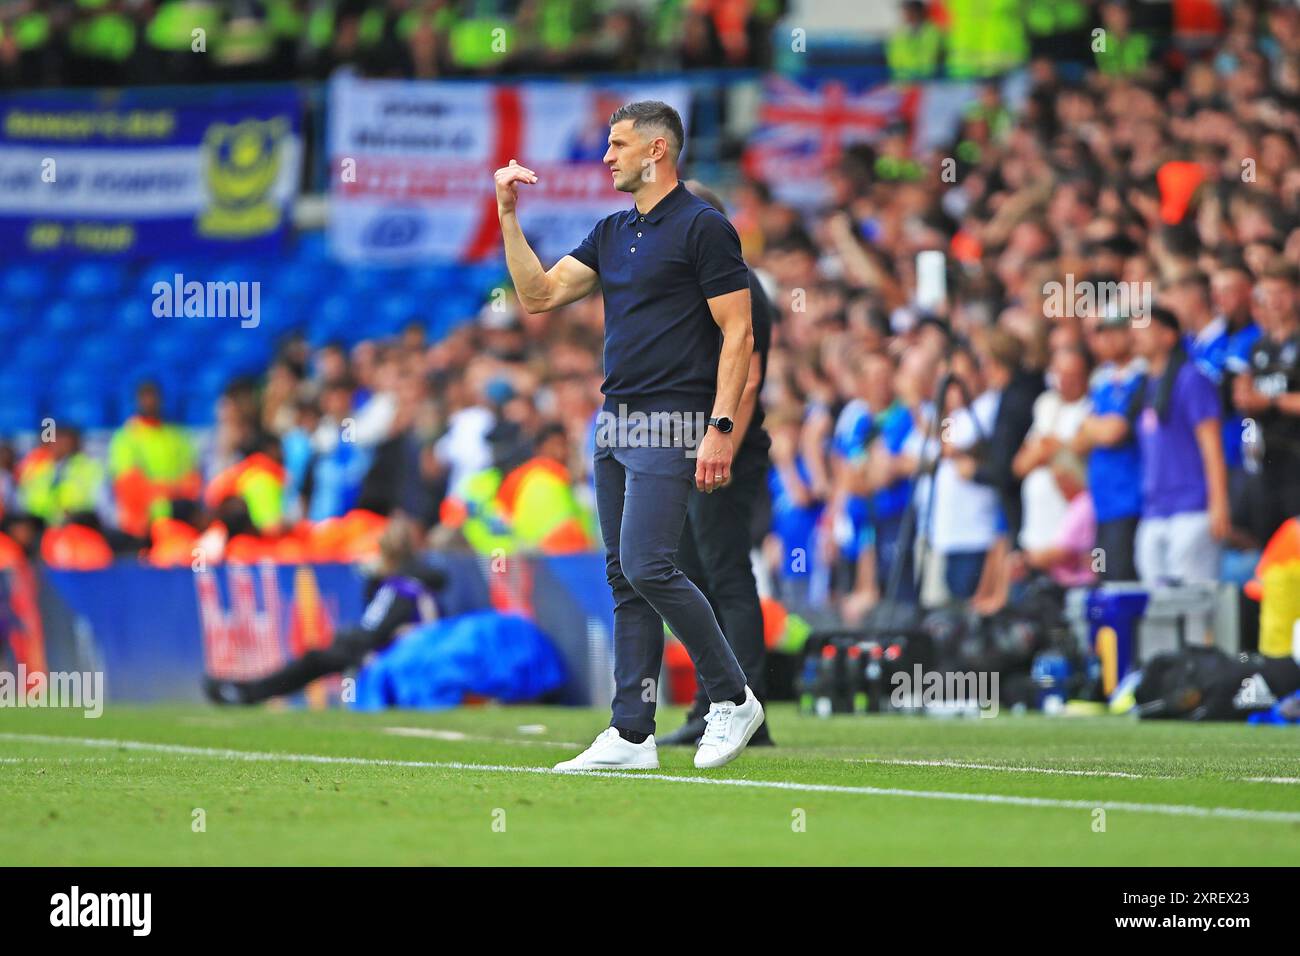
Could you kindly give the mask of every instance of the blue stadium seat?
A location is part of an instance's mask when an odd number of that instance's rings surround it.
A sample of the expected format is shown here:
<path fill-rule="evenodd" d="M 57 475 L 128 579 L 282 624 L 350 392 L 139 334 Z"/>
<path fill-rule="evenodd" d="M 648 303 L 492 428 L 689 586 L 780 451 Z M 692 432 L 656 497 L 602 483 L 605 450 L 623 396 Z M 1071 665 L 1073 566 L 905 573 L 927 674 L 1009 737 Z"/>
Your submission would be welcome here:
<path fill-rule="evenodd" d="M 138 296 L 132 296 L 117 302 L 110 316 L 110 328 L 122 334 L 128 334 L 140 337 L 156 333 L 161 324 L 170 320 L 153 316 L 151 301 Z"/>
<path fill-rule="evenodd" d="M 86 396 L 58 400 L 58 404 L 51 408 L 50 415 L 57 423 L 72 424 L 84 430 L 114 428 L 117 423 L 112 419 L 108 403 L 101 397 Z"/>
<path fill-rule="evenodd" d="M 490 261 L 463 266 L 460 274 L 464 275 L 466 288 L 485 296 L 489 293 L 492 288 L 509 284 L 509 277 L 502 263 L 498 261 Z"/>
<path fill-rule="evenodd" d="M 419 317 L 422 311 L 417 297 L 404 293 L 390 293 L 380 301 L 377 316 L 379 327 L 385 332 L 390 333 L 398 331 L 409 322 Z"/>
<path fill-rule="evenodd" d="M 24 376 L 7 374 L 0 377 L 0 393 L 6 396 L 4 401 L 0 401 L 0 436 L 12 437 L 21 432 L 37 431 L 40 427 L 41 405 L 39 394 L 25 387 L 33 383 Z"/>
<path fill-rule="evenodd" d="M 300 234 L 296 244 L 292 250 L 292 255 L 300 261 L 309 262 L 322 262 L 330 258 L 328 247 L 328 238 L 325 231 L 313 231 Z"/>
<path fill-rule="evenodd" d="M 103 300 L 116 295 L 127 286 L 128 265 L 108 259 L 107 261 L 85 261 L 72 267 L 62 282 L 62 287 L 66 294 L 77 299 L 92 299 Z"/>
<path fill-rule="evenodd" d="M 46 374 L 60 364 L 60 357 L 57 349 L 52 347 L 49 337 L 39 333 L 29 335 L 16 345 L 8 357 L 6 364 L 14 368 L 25 368 L 37 374 Z"/>
<path fill-rule="evenodd" d="M 345 270 L 345 289 L 349 294 L 364 299 L 383 292 L 391 286 L 392 282 L 390 271 L 382 268 L 355 267 Z"/>
<path fill-rule="evenodd" d="M 455 275 L 455 270 L 436 265 L 428 265 L 413 270 L 408 285 L 411 292 L 418 295 L 436 295 L 446 290 L 449 285 L 458 282 Z"/>
<path fill-rule="evenodd" d="M 34 311 L 27 305 L 11 302 L 0 302 L 0 335 L 6 342 L 11 343 L 16 338 L 35 326 Z"/>
<path fill-rule="evenodd" d="M 51 276 L 52 268 L 44 264 L 36 263 L 24 263 L 9 266 L 0 277 L 0 298 L 5 301 L 32 302 L 47 296 L 52 286 Z"/>
<path fill-rule="evenodd" d="M 61 299 L 52 303 L 45 311 L 42 317 L 42 327 L 46 334 L 53 339 L 70 339 L 85 333 L 98 330 L 107 326 L 106 307 L 97 302 L 68 299 Z"/>
<path fill-rule="evenodd" d="M 201 268 L 194 260 L 172 259 L 158 259 L 147 263 L 141 270 L 137 284 L 138 294 L 147 297 L 151 304 L 156 294 L 154 290 L 156 283 L 163 282 L 169 291 L 173 286 L 175 275 L 180 274 L 184 281 L 192 281 L 201 278 Z"/>
<path fill-rule="evenodd" d="M 59 374 L 50 392 L 49 410 L 56 421 L 70 422 L 83 428 L 103 428 L 112 424 L 109 408 L 113 381 L 100 373 L 76 369 Z"/>
<path fill-rule="evenodd" d="M 268 278 L 269 290 L 264 288 L 263 292 L 271 291 L 278 297 L 295 300 L 308 299 L 321 294 L 322 289 L 332 282 L 333 271 L 315 264 L 296 262 L 283 263 Z"/>
<path fill-rule="evenodd" d="M 106 332 L 100 331 L 80 337 L 69 347 L 67 359 L 71 363 L 70 367 L 93 369 L 97 374 L 117 376 L 123 367 L 128 367 L 143 357 L 143 347 L 135 333 L 115 330 Z"/>
<path fill-rule="evenodd" d="M 146 349 L 147 358 L 150 365 L 165 368 L 177 368 L 188 367 L 198 358 L 206 353 L 206 343 L 183 330 L 173 329 L 159 334 L 149 340 Z"/>

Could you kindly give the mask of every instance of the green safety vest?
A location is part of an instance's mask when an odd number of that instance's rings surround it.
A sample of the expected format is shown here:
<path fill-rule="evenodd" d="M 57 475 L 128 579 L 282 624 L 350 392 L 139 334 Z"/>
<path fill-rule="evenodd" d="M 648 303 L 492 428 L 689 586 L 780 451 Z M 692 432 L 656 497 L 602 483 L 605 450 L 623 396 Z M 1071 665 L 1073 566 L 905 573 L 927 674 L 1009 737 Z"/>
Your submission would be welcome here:
<path fill-rule="evenodd" d="M 28 13 L 20 16 L 13 22 L 12 33 L 16 47 L 21 51 L 25 52 L 45 46 L 48 42 L 50 37 L 50 25 L 48 17 L 41 13 Z M 5 36 L 4 25 L 0 22 L 0 40 Z"/>
<path fill-rule="evenodd" d="M 955 152 L 956 158 L 967 164 L 974 165 L 978 165 L 982 156 L 982 151 L 978 143 L 970 140 L 963 140 L 956 148 Z"/>
<path fill-rule="evenodd" d="M 386 10 L 370 8 L 362 14 L 358 23 L 357 34 L 358 45 L 364 47 L 374 46 L 382 41 L 386 19 Z"/>
<path fill-rule="evenodd" d="M 909 82 L 933 77 L 937 70 L 943 42 L 943 33 L 934 23 L 925 22 L 916 30 L 905 29 L 897 32 L 888 41 L 886 56 L 892 79 L 897 82 Z"/>
<path fill-rule="evenodd" d="M 948 0 L 949 24 L 947 62 L 948 73 L 952 78 L 967 79 L 990 77 L 1021 67 L 1028 59 L 1028 44 L 1019 0 Z"/>
<path fill-rule="evenodd" d="M 104 470 L 99 462 L 83 452 L 77 452 L 61 462 L 48 459 L 25 469 L 18 489 L 19 499 L 25 511 L 40 518 L 48 525 L 61 524 L 70 514 L 94 512 L 104 480 Z"/>
<path fill-rule="evenodd" d="M 89 58 L 119 62 L 127 60 L 134 52 L 136 36 L 134 23 L 129 17 L 114 13 L 104 13 L 72 24 L 68 38 L 70 48 L 80 55 Z"/>
<path fill-rule="evenodd" d="M 1088 6 L 1080 0 L 1028 0 L 1025 15 L 1026 24 L 1030 32 L 1037 36 L 1048 36 L 1083 28 L 1088 22 Z"/>
<path fill-rule="evenodd" d="M 195 457 L 193 447 L 183 430 L 178 426 L 167 424 L 153 425 L 133 417 L 113 434 L 109 448 L 109 469 L 114 478 L 133 468 L 139 468 L 149 479 L 157 481 L 176 481 L 193 471 Z"/>
<path fill-rule="evenodd" d="M 194 29 L 201 29 L 205 32 L 208 49 L 212 49 L 220 32 L 221 18 L 219 10 L 213 4 L 181 0 L 170 0 L 159 7 L 145 29 L 145 38 L 152 47 L 169 52 L 191 52 Z"/>
<path fill-rule="evenodd" d="M 1146 66 L 1150 58 L 1151 48 L 1150 40 L 1143 34 L 1135 33 L 1116 38 L 1108 33 L 1105 37 L 1105 50 L 1095 54 L 1098 70 L 1105 75 L 1114 76 L 1125 76 L 1138 72 Z"/>
<path fill-rule="evenodd" d="M 515 551 L 516 543 L 498 507 L 496 496 L 503 477 L 497 468 L 487 468 L 472 475 L 465 479 L 454 493 L 464 502 L 468 515 L 460 530 L 468 543 L 478 554 L 489 554 L 498 549 L 507 554 Z"/>
<path fill-rule="evenodd" d="M 514 49 L 514 31 L 512 26 L 495 19 L 468 19 L 456 22 L 451 31 L 450 40 L 451 59 L 457 66 L 474 69 L 499 62 L 503 54 L 494 50 L 495 37 L 500 36 L 504 51 L 508 52 Z M 497 29 L 504 31 L 503 35 L 493 35 Z"/>
<path fill-rule="evenodd" d="M 907 158 L 899 158 L 887 156 L 879 156 L 874 165 L 875 175 L 880 179 L 890 181 L 904 181 L 913 182 L 921 179 L 924 172 L 923 167 L 917 161 Z"/>
<path fill-rule="evenodd" d="M 304 31 L 306 19 L 299 11 L 292 0 L 267 0 L 267 21 L 273 34 L 279 39 L 296 40 Z"/>

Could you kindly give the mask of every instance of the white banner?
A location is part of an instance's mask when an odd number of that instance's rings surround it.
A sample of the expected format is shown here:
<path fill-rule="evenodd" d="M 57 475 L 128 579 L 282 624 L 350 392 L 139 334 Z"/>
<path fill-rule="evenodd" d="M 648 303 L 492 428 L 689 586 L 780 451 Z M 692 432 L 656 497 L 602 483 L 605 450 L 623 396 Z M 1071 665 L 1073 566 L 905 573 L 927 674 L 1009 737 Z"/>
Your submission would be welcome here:
<path fill-rule="evenodd" d="M 538 172 L 539 183 L 520 188 L 520 223 L 540 256 L 548 264 L 574 248 L 600 217 L 629 206 L 630 197 L 615 190 L 601 160 L 607 146 L 608 118 L 621 104 L 640 99 L 661 99 L 689 117 L 689 88 L 683 83 L 610 87 L 544 82 L 518 85 L 365 80 L 341 74 L 331 83 L 328 138 L 331 167 L 330 240 L 335 254 L 348 261 L 405 264 L 434 260 L 469 261 L 500 254 L 492 171 L 513 159 Z"/>

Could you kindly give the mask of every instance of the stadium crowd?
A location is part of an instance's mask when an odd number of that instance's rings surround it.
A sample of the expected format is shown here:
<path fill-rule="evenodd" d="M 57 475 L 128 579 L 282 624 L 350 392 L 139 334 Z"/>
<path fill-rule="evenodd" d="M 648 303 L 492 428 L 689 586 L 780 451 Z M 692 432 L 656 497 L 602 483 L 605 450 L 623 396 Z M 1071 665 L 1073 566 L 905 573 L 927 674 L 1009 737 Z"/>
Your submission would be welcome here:
<path fill-rule="evenodd" d="M 336 67 L 349 66 L 373 76 L 427 77 L 562 70 L 603 71 L 686 69 L 711 66 L 762 66 L 770 62 L 770 27 L 784 11 L 784 0 L 324 0 L 6 0 L 0 4 L 0 86 L 103 85 L 287 80 L 325 76 Z"/>
<path fill-rule="evenodd" d="M 778 312 L 763 397 L 771 439 L 770 502 L 754 535 L 773 587 L 785 600 L 859 619 L 889 591 L 908 599 L 923 563 L 927 602 L 953 596 L 992 612 L 1035 575 L 1069 586 L 1102 580 L 1216 580 L 1223 551 L 1260 549 L 1300 505 L 1300 10 L 1291 4 L 1238 3 L 1213 47 L 1152 52 L 1070 78 L 1045 56 L 1028 60 L 1029 94 L 1014 105 L 990 82 L 967 109 L 954 141 L 925 155 L 912 154 L 904 128 L 848 150 L 830 174 L 831 202 L 814 212 L 777 201 L 766 183 L 745 180 L 729 191 L 729 214 Z M 41 528 L 97 526 L 113 549 L 186 564 L 201 533 L 215 556 L 341 555 L 355 535 L 372 541 L 377 517 L 400 509 L 444 545 L 567 552 L 595 546 L 589 458 L 601 379 L 602 307 L 597 296 L 546 315 L 524 315 L 506 296 L 435 343 L 416 324 L 394 339 L 312 349 L 301 336 L 285 342 L 263 382 L 234 382 L 219 402 L 216 426 L 203 445 L 161 420 L 156 389 L 141 389 L 139 413 L 112 436 L 105 466 L 82 451 L 70 426 L 20 460 L 8 449 L 0 459 L 6 530 L 20 548 L 41 548 Z M 917 253 L 943 252 L 942 275 L 920 274 Z M 1122 29 L 1123 5 L 1105 3 L 1101 15 Z"/>

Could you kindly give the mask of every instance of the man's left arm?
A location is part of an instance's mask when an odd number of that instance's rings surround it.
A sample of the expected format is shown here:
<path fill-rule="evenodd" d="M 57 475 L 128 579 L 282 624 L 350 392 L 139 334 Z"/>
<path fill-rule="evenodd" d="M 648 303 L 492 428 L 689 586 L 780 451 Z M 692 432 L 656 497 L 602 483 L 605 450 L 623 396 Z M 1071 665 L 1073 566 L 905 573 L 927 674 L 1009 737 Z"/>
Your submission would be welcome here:
<path fill-rule="evenodd" d="M 725 216 L 713 209 L 706 209 L 691 222 L 687 240 L 688 251 L 694 265 L 696 277 L 713 319 L 722 332 L 723 340 L 720 352 L 715 395 L 711 416 L 735 419 L 749 374 L 754 341 L 749 271 L 742 257 L 739 236 Z M 736 428 L 726 435 L 713 428 L 707 428 L 697 452 L 696 487 L 710 493 L 729 482 L 734 451 L 741 432 Z"/>
<path fill-rule="evenodd" d="M 734 419 L 735 425 L 733 433 L 741 441 L 747 433 L 758 402 L 762 375 L 761 357 L 756 349 L 751 354 L 748 373 Z"/>
<path fill-rule="evenodd" d="M 713 319 L 722 332 L 723 340 L 720 352 L 716 391 L 711 417 L 735 419 L 750 372 L 754 341 L 752 326 L 750 290 L 746 287 L 707 300 Z M 731 433 L 723 434 L 715 428 L 707 428 L 697 454 L 696 485 L 699 490 L 711 492 L 729 481 L 735 446 L 740 429 L 734 426 Z"/>

